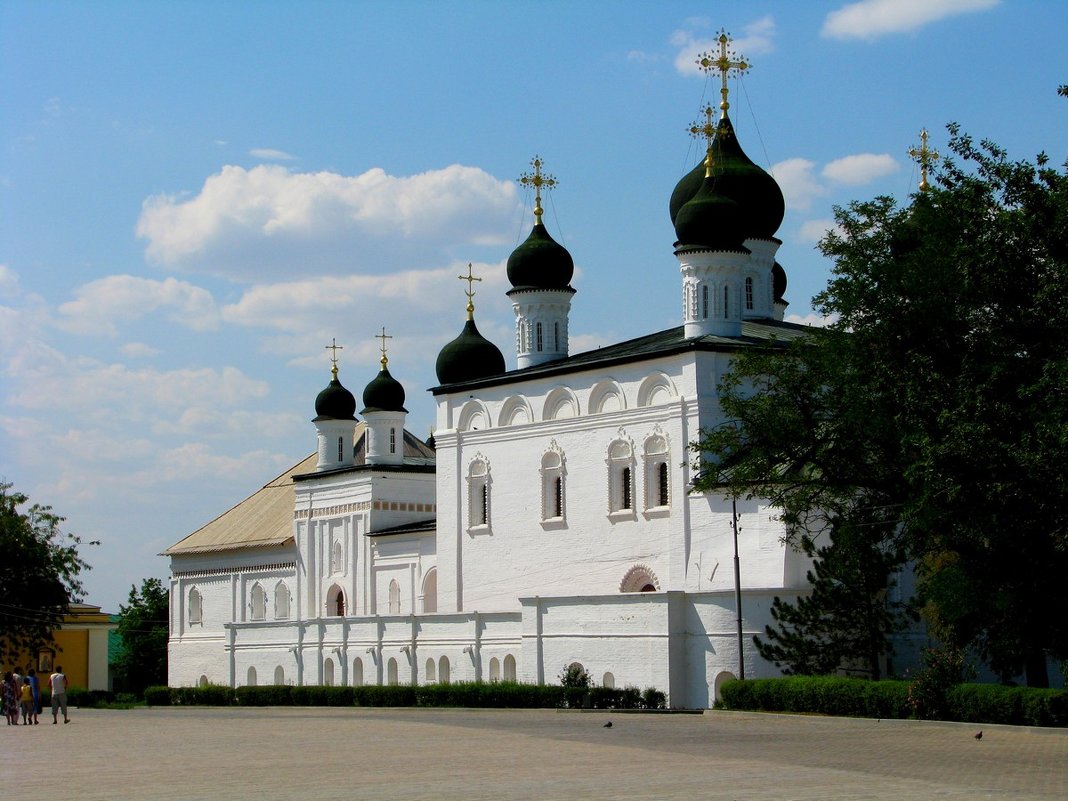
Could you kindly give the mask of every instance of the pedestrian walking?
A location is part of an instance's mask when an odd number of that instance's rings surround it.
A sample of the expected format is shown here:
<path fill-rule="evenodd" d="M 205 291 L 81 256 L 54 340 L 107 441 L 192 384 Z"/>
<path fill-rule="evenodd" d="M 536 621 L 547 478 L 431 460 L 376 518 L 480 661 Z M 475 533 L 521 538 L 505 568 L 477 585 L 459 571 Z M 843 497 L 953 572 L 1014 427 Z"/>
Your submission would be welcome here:
<path fill-rule="evenodd" d="M 54 672 L 50 675 L 51 697 L 51 705 L 53 717 L 53 725 L 57 724 L 58 712 L 62 708 L 65 724 L 69 722 L 67 703 L 67 677 L 63 674 L 61 665 L 57 665 Z"/>

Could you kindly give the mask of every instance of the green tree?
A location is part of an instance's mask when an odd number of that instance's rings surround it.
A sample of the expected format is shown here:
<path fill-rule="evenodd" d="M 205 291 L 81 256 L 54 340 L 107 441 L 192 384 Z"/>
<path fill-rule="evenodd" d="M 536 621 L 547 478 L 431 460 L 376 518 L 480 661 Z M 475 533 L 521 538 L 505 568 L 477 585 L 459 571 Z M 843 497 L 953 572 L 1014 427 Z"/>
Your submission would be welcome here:
<path fill-rule="evenodd" d="M 79 574 L 90 567 L 79 555 L 80 538 L 60 531 L 63 518 L 55 514 L 50 507 L 34 504 L 27 507 L 29 499 L 25 494 L 12 490 L 12 484 L 0 482 L 0 626 L 0 662 L 8 662 L 52 643 L 52 632 L 59 626 L 71 603 L 80 600 L 83 589 Z"/>
<path fill-rule="evenodd" d="M 821 241 L 821 251 L 835 261 L 832 281 L 814 301 L 817 309 L 837 322 L 790 346 L 741 355 L 720 390 L 723 409 L 738 425 L 704 433 L 696 445 L 705 467 L 696 488 L 765 497 L 781 509 L 789 540 L 800 547 L 820 529 L 863 531 L 856 544 L 903 554 L 917 565 L 926 613 L 936 633 L 952 645 L 974 647 L 1004 676 L 1024 671 L 1030 684 L 1046 684 L 1045 658 L 1068 655 L 1068 582 L 1068 401 L 1068 353 L 1061 344 L 1068 323 L 1068 172 L 1051 168 L 1044 154 L 1033 162 L 1011 161 L 997 144 L 974 141 L 950 125 L 950 149 L 965 167 L 947 159 L 936 176 L 936 186 L 901 209 L 888 197 L 836 209 L 837 230 Z"/>
<path fill-rule="evenodd" d="M 131 587 L 127 604 L 120 606 L 118 633 L 122 640 L 122 650 L 115 664 L 117 677 L 124 690 L 141 695 L 146 687 L 156 685 L 167 685 L 167 650 L 169 631 L 169 593 L 158 578 L 145 578 L 139 591 L 135 585 Z"/>

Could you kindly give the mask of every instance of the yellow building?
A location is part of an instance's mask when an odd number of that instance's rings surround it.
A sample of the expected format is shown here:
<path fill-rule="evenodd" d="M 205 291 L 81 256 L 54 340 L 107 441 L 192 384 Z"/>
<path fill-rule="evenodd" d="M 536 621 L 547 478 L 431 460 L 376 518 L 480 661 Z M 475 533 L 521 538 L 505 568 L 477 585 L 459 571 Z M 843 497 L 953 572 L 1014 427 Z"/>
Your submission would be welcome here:
<path fill-rule="evenodd" d="M 26 654 L 13 664 L 23 669 L 35 668 L 41 680 L 42 688 L 47 687 L 47 678 L 59 664 L 67 677 L 69 687 L 79 687 L 91 690 L 109 690 L 108 634 L 118 627 L 100 607 L 88 604 L 72 603 L 61 627 L 54 632 L 54 643 L 41 649 L 34 655 Z"/>

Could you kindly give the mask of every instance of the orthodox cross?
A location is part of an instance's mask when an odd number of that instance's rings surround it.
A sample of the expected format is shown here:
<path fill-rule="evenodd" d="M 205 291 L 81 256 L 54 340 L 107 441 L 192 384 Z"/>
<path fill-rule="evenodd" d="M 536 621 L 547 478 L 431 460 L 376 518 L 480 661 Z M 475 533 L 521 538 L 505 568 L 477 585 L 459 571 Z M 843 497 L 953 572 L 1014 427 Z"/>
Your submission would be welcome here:
<path fill-rule="evenodd" d="M 386 354 L 386 340 L 393 338 L 391 335 L 387 335 L 384 326 L 383 327 L 380 335 L 376 335 L 374 338 L 382 340 L 381 341 L 380 349 L 382 354 L 380 361 L 384 370 L 388 362 Z"/>
<path fill-rule="evenodd" d="M 920 191 L 926 191 L 930 188 L 927 179 L 927 169 L 941 156 L 937 151 L 929 149 L 928 144 L 928 133 L 925 128 L 920 131 L 921 144 L 919 148 L 911 147 L 907 151 L 909 156 L 919 164 L 921 173 L 921 179 L 918 187 Z"/>
<path fill-rule="evenodd" d="M 474 309 L 473 298 L 475 294 L 473 287 L 473 282 L 481 282 L 482 278 L 477 278 L 473 276 L 473 268 L 471 263 L 468 264 L 468 276 L 461 275 L 457 278 L 468 282 L 468 288 L 465 293 L 468 298 L 467 310 L 469 319 L 473 319 L 473 313 Z"/>
<path fill-rule="evenodd" d="M 327 349 L 332 350 L 331 363 L 332 361 L 332 373 L 336 379 L 338 370 L 337 367 L 337 359 L 336 354 L 337 350 L 343 349 L 343 346 L 336 345 L 336 338 L 332 338 L 332 344 L 324 347 Z"/>
<path fill-rule="evenodd" d="M 551 174 L 540 172 L 544 162 L 537 155 L 530 161 L 534 171 L 533 175 L 524 172 L 517 180 L 526 187 L 533 186 L 536 194 L 534 211 L 536 224 L 540 224 L 543 211 L 541 204 L 541 189 L 543 185 L 549 191 L 559 183 Z"/>
<path fill-rule="evenodd" d="M 714 71 L 719 71 L 721 75 L 721 102 L 720 107 L 725 117 L 728 107 L 729 109 L 727 80 L 730 75 L 740 75 L 747 71 L 751 68 L 751 64 L 727 48 L 732 39 L 722 28 L 718 37 L 719 49 L 719 54 L 716 58 L 708 51 L 697 56 L 696 65 L 709 76 Z"/>
<path fill-rule="evenodd" d="M 694 139 L 705 138 L 707 143 L 705 160 L 706 174 L 706 178 L 711 175 L 712 164 L 713 142 L 716 132 L 716 127 L 711 120 L 714 112 L 712 107 L 709 103 L 703 110 L 706 119 L 703 124 L 696 121 L 691 124 L 688 131 Z"/>

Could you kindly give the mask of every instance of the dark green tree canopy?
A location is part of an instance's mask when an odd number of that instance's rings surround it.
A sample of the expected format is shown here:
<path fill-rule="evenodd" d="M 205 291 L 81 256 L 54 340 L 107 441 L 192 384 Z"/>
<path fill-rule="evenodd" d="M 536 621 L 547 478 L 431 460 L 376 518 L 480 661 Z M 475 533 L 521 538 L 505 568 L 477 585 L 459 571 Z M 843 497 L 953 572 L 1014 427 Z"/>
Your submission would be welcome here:
<path fill-rule="evenodd" d="M 764 496 L 780 509 L 793 541 L 804 548 L 820 531 L 864 530 L 870 545 L 899 552 L 918 566 L 927 617 L 937 635 L 955 645 L 976 647 L 1005 676 L 1025 670 L 1031 683 L 1043 684 L 1045 657 L 1068 655 L 1068 458 L 1068 352 L 1063 345 L 1068 322 L 1068 170 L 1052 168 L 1045 154 L 1032 161 L 1010 161 L 1003 149 L 990 142 L 978 143 L 949 125 L 952 154 L 936 173 L 934 189 L 917 194 L 905 209 L 884 197 L 836 210 L 837 228 L 821 242 L 820 250 L 834 261 L 833 277 L 814 305 L 836 322 L 787 347 L 740 355 L 720 388 L 723 412 L 737 424 L 706 432 L 697 444 L 702 471 L 697 489 Z"/>
<path fill-rule="evenodd" d="M 90 566 L 79 555 L 80 538 L 60 531 L 63 518 L 55 514 L 49 506 L 29 505 L 27 496 L 12 489 L 12 485 L 0 482 L 0 617 L 0 662 L 7 662 L 52 643 L 52 632 L 61 622 L 71 602 L 80 601 L 82 590 L 80 574 Z"/>
<path fill-rule="evenodd" d="M 139 590 L 135 585 L 131 587 L 127 605 L 120 605 L 118 632 L 122 640 L 122 649 L 115 665 L 118 680 L 125 691 L 141 695 L 147 686 L 167 685 L 167 648 L 169 632 L 169 593 L 158 578 L 145 578 Z"/>

